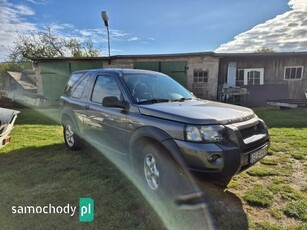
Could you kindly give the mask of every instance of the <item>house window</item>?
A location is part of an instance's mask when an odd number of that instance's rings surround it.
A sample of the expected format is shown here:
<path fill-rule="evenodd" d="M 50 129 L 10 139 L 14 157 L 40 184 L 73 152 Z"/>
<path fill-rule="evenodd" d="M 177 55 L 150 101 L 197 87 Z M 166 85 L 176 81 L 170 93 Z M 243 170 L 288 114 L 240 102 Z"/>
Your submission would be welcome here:
<path fill-rule="evenodd" d="M 208 81 L 208 71 L 198 70 L 196 71 L 194 71 L 194 79 L 193 77 L 194 83 L 207 83 Z"/>
<path fill-rule="evenodd" d="M 247 73 L 247 84 L 250 85 L 260 85 L 260 72 L 258 71 L 251 71 Z"/>
<path fill-rule="evenodd" d="M 244 69 L 237 69 L 236 74 L 236 86 L 243 86 L 244 84 Z"/>
<path fill-rule="evenodd" d="M 264 83 L 264 69 L 262 68 L 258 68 L 256 69 L 244 69 L 244 85 L 263 85 Z"/>
<path fill-rule="evenodd" d="M 294 66 L 292 67 L 285 67 L 284 72 L 284 80 L 301 80 L 303 75 L 303 66 Z"/>

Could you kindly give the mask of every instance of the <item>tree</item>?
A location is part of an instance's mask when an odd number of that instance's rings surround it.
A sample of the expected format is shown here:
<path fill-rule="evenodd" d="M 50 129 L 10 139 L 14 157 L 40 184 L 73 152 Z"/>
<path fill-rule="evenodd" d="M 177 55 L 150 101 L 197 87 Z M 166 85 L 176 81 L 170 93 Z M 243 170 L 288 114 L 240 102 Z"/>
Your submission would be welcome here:
<path fill-rule="evenodd" d="M 72 57 L 96 57 L 100 54 L 100 50 L 95 48 L 92 40 L 90 39 L 88 39 L 83 42 L 75 38 L 72 38 L 64 41 L 65 45 L 65 46 Z"/>
<path fill-rule="evenodd" d="M 258 49 L 257 48 L 256 53 L 273 53 L 276 51 L 272 48 L 264 47 Z"/>
<path fill-rule="evenodd" d="M 9 59 L 14 62 L 27 61 L 33 58 L 42 58 L 65 57 L 96 57 L 100 54 L 100 50 L 94 47 L 93 41 L 90 39 L 83 41 L 78 38 L 67 38 L 63 36 L 58 35 L 53 32 L 50 27 L 46 27 L 46 28 L 40 31 L 36 32 L 32 32 L 28 34 L 20 32 L 17 32 L 18 36 L 14 42 L 14 46 L 9 49 Z"/>

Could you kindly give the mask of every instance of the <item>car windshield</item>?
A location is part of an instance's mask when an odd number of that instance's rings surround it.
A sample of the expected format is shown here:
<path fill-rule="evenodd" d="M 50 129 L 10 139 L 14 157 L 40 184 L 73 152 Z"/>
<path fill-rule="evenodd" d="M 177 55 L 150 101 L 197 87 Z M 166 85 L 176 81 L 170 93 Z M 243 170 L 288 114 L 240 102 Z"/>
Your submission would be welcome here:
<path fill-rule="evenodd" d="M 123 77 L 134 100 L 139 104 L 148 103 L 154 103 L 174 101 L 179 101 L 190 100 L 194 98 L 193 94 L 186 89 L 177 82 L 170 77 L 165 75 L 143 74 L 128 74 Z"/>

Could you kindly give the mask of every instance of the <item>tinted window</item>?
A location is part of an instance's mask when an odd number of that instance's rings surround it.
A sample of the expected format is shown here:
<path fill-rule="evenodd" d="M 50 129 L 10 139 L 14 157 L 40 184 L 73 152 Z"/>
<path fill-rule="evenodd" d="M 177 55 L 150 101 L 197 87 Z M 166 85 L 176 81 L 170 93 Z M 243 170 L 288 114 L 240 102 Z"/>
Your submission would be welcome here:
<path fill-rule="evenodd" d="M 118 98 L 118 100 L 121 100 L 121 92 L 114 78 L 109 76 L 98 76 L 95 83 L 91 99 L 93 102 L 102 103 L 103 98 L 109 96 L 114 96 Z"/>
<path fill-rule="evenodd" d="M 72 97 L 77 98 L 81 98 L 85 88 L 89 79 L 89 76 L 87 76 L 82 79 L 83 80 L 78 81 L 75 87 L 73 87 L 72 93 Z"/>
<path fill-rule="evenodd" d="M 65 94 L 67 95 L 71 95 L 72 90 L 75 85 L 78 81 L 84 74 L 85 73 L 74 73 L 76 74 L 72 74 L 68 82 L 64 91 Z"/>

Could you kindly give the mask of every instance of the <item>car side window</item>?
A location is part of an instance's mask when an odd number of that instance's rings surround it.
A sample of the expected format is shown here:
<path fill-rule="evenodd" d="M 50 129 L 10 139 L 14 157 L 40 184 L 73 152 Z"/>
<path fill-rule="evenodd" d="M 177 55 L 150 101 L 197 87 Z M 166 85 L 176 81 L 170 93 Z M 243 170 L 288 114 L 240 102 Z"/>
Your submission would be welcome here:
<path fill-rule="evenodd" d="M 101 104 L 104 97 L 111 96 L 117 97 L 119 101 L 120 100 L 122 99 L 122 95 L 120 90 L 115 79 L 113 77 L 107 76 L 98 76 L 95 83 L 92 94 L 91 101 L 94 102 L 99 103 Z"/>
<path fill-rule="evenodd" d="M 89 79 L 89 76 L 85 76 L 84 78 L 80 80 L 81 81 L 77 83 L 79 84 L 73 89 L 71 96 L 74 98 L 78 98 L 78 99 L 82 97 L 84 91 Z"/>
<path fill-rule="evenodd" d="M 78 81 L 84 74 L 83 72 L 79 73 L 75 73 L 71 75 L 69 81 L 67 83 L 66 87 L 64 91 L 65 95 L 66 95 L 70 96 L 72 92 L 72 90 L 75 86 Z"/>

